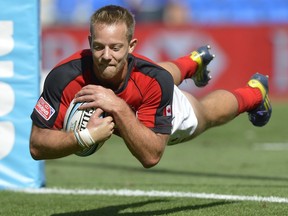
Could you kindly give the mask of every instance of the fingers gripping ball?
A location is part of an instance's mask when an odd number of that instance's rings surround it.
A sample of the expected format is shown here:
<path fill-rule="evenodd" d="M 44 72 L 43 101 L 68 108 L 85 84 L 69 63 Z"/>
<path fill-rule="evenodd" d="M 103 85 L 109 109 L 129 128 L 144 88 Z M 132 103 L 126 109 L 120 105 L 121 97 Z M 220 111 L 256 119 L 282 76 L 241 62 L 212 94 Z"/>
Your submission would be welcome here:
<path fill-rule="evenodd" d="M 86 127 L 91 116 L 95 111 L 95 109 L 91 109 L 81 110 L 77 109 L 84 103 L 75 103 L 72 101 L 66 112 L 63 129 L 68 132 L 73 131 L 78 143 L 84 149 L 75 153 L 78 156 L 85 157 L 90 155 L 94 153 L 101 148 L 101 146 L 105 143 L 103 142 L 95 143 L 95 142 L 91 136 L 88 129 Z"/>

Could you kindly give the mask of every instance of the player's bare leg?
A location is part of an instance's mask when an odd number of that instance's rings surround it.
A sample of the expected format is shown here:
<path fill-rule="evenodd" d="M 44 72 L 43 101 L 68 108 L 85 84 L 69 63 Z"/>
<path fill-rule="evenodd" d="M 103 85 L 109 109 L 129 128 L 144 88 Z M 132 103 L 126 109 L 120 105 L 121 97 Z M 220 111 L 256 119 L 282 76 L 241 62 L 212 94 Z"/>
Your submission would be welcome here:
<path fill-rule="evenodd" d="M 230 121 L 235 118 L 238 114 L 238 103 L 236 97 L 231 92 L 224 90 L 217 90 L 208 95 L 202 99 L 198 100 L 190 94 L 184 91 L 184 93 L 192 105 L 195 113 L 198 120 L 198 125 L 196 130 L 191 138 L 196 136 L 202 133 L 206 130 L 212 127 L 218 126 L 226 123 Z"/>
<path fill-rule="evenodd" d="M 269 122 L 272 112 L 272 107 L 268 95 L 269 90 L 268 85 L 268 77 L 257 73 L 252 76 L 248 83 L 246 87 L 239 88 L 233 91 L 217 90 L 209 94 L 201 100 L 198 100 L 190 94 L 183 91 L 186 96 L 190 102 L 193 108 L 195 113 L 198 120 L 198 125 L 196 130 L 191 137 L 192 138 L 202 133 L 206 130 L 212 127 L 218 126 L 226 123 L 230 121 L 240 114 L 246 112 L 248 112 L 249 119 L 253 125 L 260 127 L 265 125 Z"/>
<path fill-rule="evenodd" d="M 209 45 L 200 47 L 197 51 L 193 51 L 191 54 L 182 57 L 170 62 L 163 62 L 157 63 L 161 66 L 167 70 L 172 76 L 174 80 L 174 84 L 178 86 L 180 84 L 181 84 L 184 79 L 192 78 L 194 82 L 197 87 L 202 87 L 206 86 L 211 78 L 212 77 L 208 74 L 211 72 L 207 69 L 208 64 L 212 61 L 215 56 L 215 55 L 211 54 L 209 50 L 210 50 L 210 46 Z"/>

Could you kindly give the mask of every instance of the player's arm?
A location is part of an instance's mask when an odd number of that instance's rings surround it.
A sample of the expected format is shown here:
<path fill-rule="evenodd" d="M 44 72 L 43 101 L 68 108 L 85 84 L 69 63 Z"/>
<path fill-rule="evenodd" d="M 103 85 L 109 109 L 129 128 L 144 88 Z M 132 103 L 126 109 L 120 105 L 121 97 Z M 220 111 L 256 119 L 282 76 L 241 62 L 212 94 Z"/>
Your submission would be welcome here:
<path fill-rule="evenodd" d="M 115 121 L 121 136 L 124 140 L 128 148 L 133 155 L 141 162 L 144 167 L 148 168 L 156 165 L 160 160 L 162 156 L 169 138 L 169 135 L 162 134 L 153 132 L 153 131 L 145 126 L 136 118 L 135 113 L 133 113 L 128 105 L 120 98 L 119 104 L 116 105 L 112 111 L 114 121 Z"/>
<path fill-rule="evenodd" d="M 31 155 L 35 160 L 52 159 L 64 157 L 77 152 L 83 150 L 83 148 L 77 139 L 74 132 L 67 132 L 59 130 L 49 129 L 45 128 L 41 128 L 33 124 L 30 139 L 30 151 Z M 86 128 L 89 134 L 89 140 L 93 140 L 95 143 L 91 142 L 90 145 L 107 140 L 112 134 L 114 129 L 114 125 L 112 117 L 108 116 L 104 118 L 99 117 L 102 112 L 98 108 L 91 116 Z M 82 136 L 79 132 L 77 136 Z"/>
<path fill-rule="evenodd" d="M 80 108 L 84 109 L 94 107 L 98 107 L 102 109 L 106 112 L 111 114 L 115 123 L 116 127 L 131 153 L 139 160 L 144 167 L 148 168 L 154 166 L 159 162 L 164 151 L 166 145 L 168 141 L 169 135 L 159 134 L 154 133 L 153 131 L 142 124 L 137 118 L 134 113 L 124 100 L 118 97 L 112 90 L 104 88 L 105 87 L 94 85 L 89 85 L 82 88 L 76 95 L 75 102 L 81 102 L 86 101 L 85 105 L 82 105 Z"/>
<path fill-rule="evenodd" d="M 41 128 L 33 124 L 30 137 L 30 151 L 31 155 L 35 160 L 54 159 L 64 157 L 74 153 L 82 149 L 78 144 L 73 132 L 68 133 L 63 131 L 44 128 Z"/>

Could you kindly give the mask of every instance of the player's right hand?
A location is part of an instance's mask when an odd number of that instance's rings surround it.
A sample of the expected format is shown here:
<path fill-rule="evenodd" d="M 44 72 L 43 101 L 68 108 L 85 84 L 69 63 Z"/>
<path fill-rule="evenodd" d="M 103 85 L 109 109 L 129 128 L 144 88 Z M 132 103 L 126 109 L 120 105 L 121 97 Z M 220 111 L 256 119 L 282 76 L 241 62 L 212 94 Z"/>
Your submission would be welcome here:
<path fill-rule="evenodd" d="M 89 121 L 87 125 L 87 130 L 88 128 L 91 137 L 94 141 L 94 143 L 97 143 L 105 141 L 110 138 L 111 134 L 112 135 L 114 131 L 115 122 L 114 124 L 112 116 L 103 116 L 103 110 L 97 108 L 93 114 L 91 116 Z"/>

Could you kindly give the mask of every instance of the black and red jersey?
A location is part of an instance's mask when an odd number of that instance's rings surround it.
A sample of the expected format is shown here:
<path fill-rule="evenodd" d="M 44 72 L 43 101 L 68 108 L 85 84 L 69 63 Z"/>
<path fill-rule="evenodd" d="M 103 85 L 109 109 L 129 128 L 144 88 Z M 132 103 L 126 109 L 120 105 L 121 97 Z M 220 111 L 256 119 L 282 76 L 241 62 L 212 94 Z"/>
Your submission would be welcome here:
<path fill-rule="evenodd" d="M 172 126 L 172 115 L 171 111 L 174 85 L 172 76 L 164 69 L 145 57 L 135 54 L 128 54 L 128 73 L 124 85 L 114 93 L 126 102 L 137 115 L 137 117 L 146 127 L 150 128 L 157 133 L 161 133 L 170 134 Z M 62 129 L 66 111 L 77 92 L 84 86 L 90 84 L 101 85 L 93 73 L 92 53 L 88 49 L 79 51 L 61 62 L 50 72 L 46 78 L 43 91 L 31 115 L 34 124 L 42 128 Z"/>

